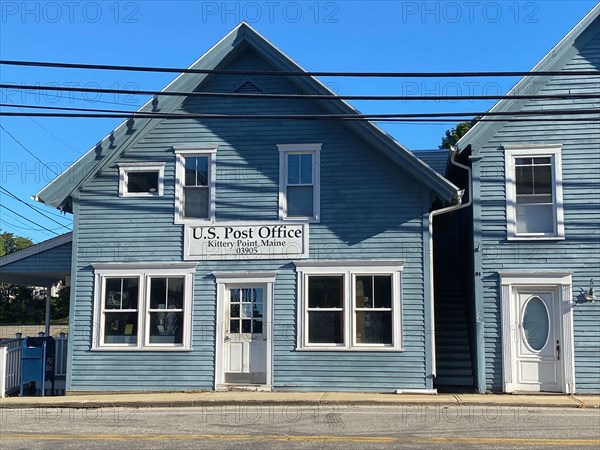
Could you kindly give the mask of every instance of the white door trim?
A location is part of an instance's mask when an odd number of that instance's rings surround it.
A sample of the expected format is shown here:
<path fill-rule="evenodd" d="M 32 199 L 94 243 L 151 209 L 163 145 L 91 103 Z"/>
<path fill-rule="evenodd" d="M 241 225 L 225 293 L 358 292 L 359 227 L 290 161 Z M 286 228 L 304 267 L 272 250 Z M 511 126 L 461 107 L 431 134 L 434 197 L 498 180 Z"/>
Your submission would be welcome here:
<path fill-rule="evenodd" d="M 559 295 L 557 309 L 560 314 L 558 334 L 561 340 L 561 352 L 560 367 L 562 371 L 562 392 L 570 394 L 575 393 L 574 339 L 573 324 L 572 274 L 561 272 L 535 272 L 521 273 L 505 272 L 500 274 L 501 299 L 502 350 L 503 380 L 503 391 L 509 393 L 515 391 L 516 367 L 514 363 L 515 347 L 517 340 L 517 331 L 514 326 L 515 320 L 511 318 L 511 303 L 517 288 L 529 287 L 536 288 L 558 288 Z"/>
<path fill-rule="evenodd" d="M 215 341 L 215 362 L 214 385 L 215 391 L 227 390 L 229 385 L 224 382 L 223 357 L 224 345 L 223 345 L 226 329 L 224 318 L 225 315 L 224 308 L 226 301 L 226 291 L 228 285 L 236 285 L 243 284 L 256 285 L 260 284 L 265 286 L 266 293 L 265 297 L 266 319 L 264 326 L 266 326 L 267 346 L 266 365 L 266 381 L 265 385 L 247 387 L 248 389 L 266 391 L 272 390 L 272 365 L 273 343 L 272 337 L 273 319 L 273 288 L 275 280 L 277 274 L 273 272 L 220 272 L 218 273 L 212 273 L 216 281 L 216 318 Z M 236 389 L 245 388 L 242 386 L 236 385 Z"/>

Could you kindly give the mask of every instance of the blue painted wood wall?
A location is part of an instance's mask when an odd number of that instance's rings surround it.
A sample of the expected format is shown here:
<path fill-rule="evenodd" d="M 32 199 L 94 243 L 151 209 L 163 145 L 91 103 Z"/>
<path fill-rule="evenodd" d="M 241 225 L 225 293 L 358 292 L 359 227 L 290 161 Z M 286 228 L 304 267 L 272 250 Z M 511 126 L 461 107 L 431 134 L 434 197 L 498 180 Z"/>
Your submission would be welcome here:
<path fill-rule="evenodd" d="M 164 198 L 118 198 L 118 168 L 113 164 L 86 184 L 75 199 L 75 239 L 77 251 L 74 269 L 75 297 L 72 311 L 73 339 L 68 387 L 72 391 L 107 390 L 175 390 L 212 389 L 214 372 L 215 314 L 215 282 L 211 272 L 229 270 L 274 271 L 278 273 L 274 289 L 274 388 L 281 390 L 333 390 L 388 391 L 399 388 L 432 388 L 426 372 L 426 339 L 424 257 L 423 221 L 430 203 L 431 192 L 422 183 L 354 134 L 342 123 L 323 121 L 212 121 L 171 120 L 162 122 L 126 152 L 119 161 L 166 161 Z M 291 261 L 225 262 L 200 262 L 195 277 L 193 311 L 193 352 L 91 352 L 93 301 L 93 273 L 90 265 L 97 262 L 132 261 L 180 261 L 182 257 L 183 228 L 173 224 L 175 158 L 171 146 L 180 144 L 203 143 L 217 146 L 217 220 L 277 220 L 279 169 L 277 144 L 322 142 L 321 163 L 321 223 L 310 225 L 310 258 L 321 260 L 391 259 L 406 261 L 403 276 L 403 325 L 404 352 L 296 352 L 296 275 Z M 325 112 L 313 101 L 187 99 L 179 112 L 308 114 Z M 229 64 L 230 69 L 274 70 L 267 62 L 248 48 Z M 292 83 L 280 78 L 254 76 L 251 81 L 265 92 L 298 92 Z M 215 76 L 202 89 L 231 91 L 246 81 L 242 78 Z"/>

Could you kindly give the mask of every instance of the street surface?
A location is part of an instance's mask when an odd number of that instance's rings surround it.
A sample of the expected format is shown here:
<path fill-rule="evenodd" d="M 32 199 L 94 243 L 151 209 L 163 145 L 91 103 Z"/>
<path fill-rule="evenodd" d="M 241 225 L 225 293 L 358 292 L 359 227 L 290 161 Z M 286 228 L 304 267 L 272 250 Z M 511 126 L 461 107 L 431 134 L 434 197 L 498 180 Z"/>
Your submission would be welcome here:
<path fill-rule="evenodd" d="M 184 408 L 134 408 L 122 407 L 91 409 L 66 409 L 50 408 L 28 409 L 0 409 L 0 450 L 118 449 L 281 449 L 457 449 L 537 449 L 600 448 L 600 410 L 528 407 L 413 405 L 379 406 L 321 405 L 276 406 L 228 405 Z"/>

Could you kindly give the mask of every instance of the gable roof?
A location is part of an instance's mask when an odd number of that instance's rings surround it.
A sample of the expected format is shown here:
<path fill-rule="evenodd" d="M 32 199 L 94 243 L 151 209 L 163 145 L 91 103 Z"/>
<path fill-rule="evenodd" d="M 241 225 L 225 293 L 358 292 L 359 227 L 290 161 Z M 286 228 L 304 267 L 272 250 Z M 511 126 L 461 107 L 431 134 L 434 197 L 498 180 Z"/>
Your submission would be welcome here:
<path fill-rule="evenodd" d="M 577 51 L 575 44 L 579 39 L 581 46 L 600 31 L 600 3 L 598 3 L 592 9 L 576 26 L 535 65 L 531 71 L 558 71 L 565 64 L 566 60 L 572 57 Z M 456 144 L 459 153 L 471 146 L 476 148 L 484 143 L 501 127 L 506 123 L 501 121 L 477 122 Z M 546 84 L 550 77 L 538 75 L 534 76 L 525 76 L 509 91 L 507 95 L 529 92 L 532 86 Z M 488 112 L 514 112 L 522 109 L 524 105 L 522 101 L 511 99 L 505 99 L 498 101 Z"/>
<path fill-rule="evenodd" d="M 163 119 L 153 118 L 131 118 L 126 120 L 38 193 L 34 198 L 39 202 L 68 211 L 73 211 L 68 199 L 87 181 L 92 178 L 101 170 L 116 160 L 126 148 L 139 140 Z M 424 163 L 375 124 L 363 121 L 347 121 L 346 125 L 415 176 L 439 195 L 445 201 L 454 201 L 457 197 L 459 189 Z M 189 69 L 211 70 L 242 49 L 249 45 L 279 70 L 286 71 L 306 71 L 245 22 L 242 22 L 189 67 Z M 314 77 L 288 77 L 304 92 L 331 95 L 333 99 L 319 101 L 327 110 L 334 114 L 360 114 L 357 110 L 341 99 L 332 91 Z M 210 75 L 194 73 L 182 73 L 160 92 L 186 92 L 195 90 Z M 172 111 L 181 105 L 187 97 L 157 95 L 161 112 Z M 142 106 L 137 112 L 151 112 L 155 106 L 152 99 Z"/>

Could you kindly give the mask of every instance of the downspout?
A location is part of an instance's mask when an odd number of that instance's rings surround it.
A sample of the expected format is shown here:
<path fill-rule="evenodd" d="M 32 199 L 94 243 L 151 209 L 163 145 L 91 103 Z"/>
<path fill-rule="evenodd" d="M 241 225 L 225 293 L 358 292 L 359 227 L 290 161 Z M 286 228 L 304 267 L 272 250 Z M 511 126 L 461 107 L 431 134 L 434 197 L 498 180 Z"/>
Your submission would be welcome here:
<path fill-rule="evenodd" d="M 458 194 L 457 203 L 447 207 L 429 212 L 429 251 L 430 255 L 429 262 L 430 278 L 429 282 L 430 286 L 430 308 L 432 320 L 431 323 L 431 346 L 432 368 L 432 376 L 434 380 L 437 376 L 436 357 L 435 330 L 435 309 L 434 300 L 435 296 L 434 285 L 434 262 L 433 239 L 433 217 L 465 208 L 470 206 L 472 202 L 472 196 L 470 192 L 466 203 L 462 203 L 462 199 L 465 191 L 464 189 L 456 193 Z M 469 188 L 471 185 L 471 171 L 470 167 L 457 162 L 455 158 L 458 152 L 456 146 L 451 146 L 450 161 L 454 166 L 461 168 L 467 171 L 468 178 L 467 185 Z"/>

